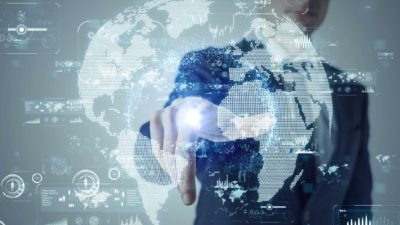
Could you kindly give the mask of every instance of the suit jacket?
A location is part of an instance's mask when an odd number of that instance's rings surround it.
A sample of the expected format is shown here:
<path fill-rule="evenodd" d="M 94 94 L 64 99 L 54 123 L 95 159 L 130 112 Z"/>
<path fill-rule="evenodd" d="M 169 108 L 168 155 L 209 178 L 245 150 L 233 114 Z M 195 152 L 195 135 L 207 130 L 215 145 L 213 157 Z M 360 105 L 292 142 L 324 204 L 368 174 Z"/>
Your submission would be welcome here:
<path fill-rule="evenodd" d="M 344 82 L 339 76 L 342 72 L 327 64 L 324 64 L 332 92 L 335 125 L 336 131 L 331 137 L 335 143 L 330 162 L 326 167 L 332 166 L 339 166 L 338 173 L 328 174 L 325 167 L 319 167 L 317 158 L 307 155 L 299 154 L 293 175 L 286 179 L 281 189 L 268 201 L 259 201 L 258 187 L 260 178 L 258 174 L 262 167 L 264 160 L 259 152 L 259 143 L 253 139 L 239 140 L 231 142 L 215 143 L 202 139 L 198 140 L 197 159 L 197 176 L 202 185 L 198 199 L 195 224 L 201 225 L 216 224 L 261 224 L 269 222 L 277 222 L 281 224 L 292 224 L 333 225 L 335 218 L 334 207 L 342 205 L 371 204 L 372 179 L 367 146 L 369 133 L 367 107 L 368 109 L 368 98 L 363 86 L 355 82 Z M 249 71 L 243 81 L 235 82 L 229 79 L 228 68 L 238 67 L 237 60 L 241 55 L 225 54 L 230 47 L 224 48 L 211 48 L 189 53 L 182 59 L 175 82 L 176 86 L 164 107 L 168 106 L 176 99 L 191 96 L 198 96 L 218 105 L 228 94 L 229 89 L 234 85 L 259 79 L 256 73 Z M 140 174 L 149 181 L 161 184 L 169 184 L 169 178 L 151 154 L 150 146 L 139 139 L 136 144 L 135 150 L 135 161 L 138 166 Z M 213 187 L 217 181 L 225 177 L 236 181 L 247 190 L 241 202 L 222 202 L 216 195 Z M 263 81 L 263 87 L 271 91 L 288 88 L 281 82 L 273 78 Z M 236 45 L 244 52 L 250 51 L 255 45 L 258 49 L 264 47 L 249 41 L 243 41 Z M 142 125 L 140 132 L 145 137 L 150 138 L 149 123 Z M 268 209 L 267 206 L 285 205 L 286 209 Z M 299 174 L 303 171 L 299 179 L 293 187 L 291 184 Z M 316 151 L 315 147 L 310 139 L 309 149 Z M 327 116 L 320 115 L 322 121 Z M 312 140 L 317 137 L 313 133 Z M 321 176 L 322 171 L 327 174 Z M 211 177 L 210 174 L 219 174 Z"/>

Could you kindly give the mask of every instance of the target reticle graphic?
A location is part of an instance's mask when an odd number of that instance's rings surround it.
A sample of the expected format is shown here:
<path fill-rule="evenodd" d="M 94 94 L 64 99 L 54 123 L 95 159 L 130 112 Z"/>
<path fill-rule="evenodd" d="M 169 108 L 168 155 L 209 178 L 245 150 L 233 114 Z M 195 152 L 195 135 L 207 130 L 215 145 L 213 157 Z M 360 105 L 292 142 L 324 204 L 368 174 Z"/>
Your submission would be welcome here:
<path fill-rule="evenodd" d="M 0 53 L 14 54 L 15 53 L 56 53 L 57 51 L 59 35 L 58 29 L 59 23 L 59 7 L 58 3 L 37 3 L 33 4 L 27 3 L 0 3 Z"/>
<path fill-rule="evenodd" d="M 90 170 L 80 170 L 73 178 L 73 184 L 75 188 L 76 193 L 84 196 L 89 197 L 94 196 L 98 191 L 100 187 L 100 180 L 97 174 L 94 172 Z"/>
<path fill-rule="evenodd" d="M 16 19 L 13 21 L 9 21 L 12 22 L 8 24 L 7 33 L 8 31 L 8 36 L 11 41 L 25 41 L 29 40 L 32 36 L 34 32 L 39 31 L 45 31 L 48 29 L 44 28 L 31 28 L 26 25 L 26 12 L 22 10 L 19 10 Z"/>
<path fill-rule="evenodd" d="M 18 198 L 24 193 L 25 189 L 25 184 L 23 179 L 19 176 L 15 174 L 10 174 L 3 178 L 3 179 L 1 182 L 1 186 L 3 195 L 8 198 L 12 198 L 13 199 Z"/>

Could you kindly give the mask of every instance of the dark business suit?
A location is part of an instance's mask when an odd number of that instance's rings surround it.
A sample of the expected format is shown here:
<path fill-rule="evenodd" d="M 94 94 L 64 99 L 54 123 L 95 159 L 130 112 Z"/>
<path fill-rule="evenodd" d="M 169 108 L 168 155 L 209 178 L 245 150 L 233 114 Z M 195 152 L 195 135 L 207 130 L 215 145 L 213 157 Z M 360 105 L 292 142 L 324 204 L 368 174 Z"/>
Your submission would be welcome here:
<path fill-rule="evenodd" d="M 362 86 L 356 83 L 343 83 L 338 76 L 341 72 L 324 63 L 325 70 L 329 78 L 330 86 L 333 91 L 334 125 L 336 130 L 331 137 L 335 143 L 331 161 L 332 165 L 348 165 L 340 170 L 340 178 L 336 178 L 321 176 L 318 172 L 318 159 L 309 155 L 299 155 L 293 175 L 286 179 L 283 186 L 269 202 L 258 203 L 259 173 L 265 160 L 259 152 L 259 143 L 253 139 L 240 140 L 232 142 L 214 143 L 207 140 L 200 139 L 197 151 L 197 176 L 202 184 L 197 206 L 197 213 L 195 224 L 199 225 L 218 224 L 258 224 L 274 221 L 286 224 L 299 224 L 328 225 L 333 224 L 334 219 L 333 206 L 338 205 L 371 204 L 371 197 L 372 181 L 367 146 L 368 138 L 367 97 Z M 272 77 L 266 80 L 262 79 L 253 71 L 248 72 L 243 81 L 235 82 L 229 79 L 228 69 L 238 67 L 237 60 L 239 56 L 225 53 L 231 46 L 223 49 L 211 48 L 196 52 L 189 53 L 183 58 L 179 68 L 176 80 L 176 87 L 165 106 L 169 106 L 175 99 L 191 96 L 199 96 L 217 105 L 227 96 L 230 88 L 235 85 L 250 81 L 261 80 L 263 87 L 271 91 L 288 88 L 288 86 Z M 148 152 L 151 150 L 142 147 L 135 147 L 135 161 L 139 167 L 139 173 L 149 181 L 161 184 L 169 184 L 169 178 Z M 235 180 L 248 191 L 244 195 L 243 203 L 222 203 L 212 190 L 217 180 L 226 177 Z M 261 205 L 266 206 L 267 204 L 288 206 L 289 210 L 260 215 L 248 213 L 258 211 Z M 255 42 L 242 41 L 236 46 L 244 52 L 250 51 L 254 47 L 262 49 L 262 45 L 254 46 Z M 148 122 L 140 128 L 143 135 L 150 138 Z M 316 138 L 315 131 L 307 148 L 312 151 L 317 151 L 315 145 L 310 144 Z M 303 173 L 293 188 L 289 186 L 302 169 Z M 327 120 L 326 112 L 321 111 L 319 119 Z M 324 129 L 328 128 L 318 125 L 314 128 Z M 209 176 L 217 171 L 218 176 Z M 242 179 L 244 170 L 246 180 Z M 235 209 L 233 214 L 229 209 Z"/>

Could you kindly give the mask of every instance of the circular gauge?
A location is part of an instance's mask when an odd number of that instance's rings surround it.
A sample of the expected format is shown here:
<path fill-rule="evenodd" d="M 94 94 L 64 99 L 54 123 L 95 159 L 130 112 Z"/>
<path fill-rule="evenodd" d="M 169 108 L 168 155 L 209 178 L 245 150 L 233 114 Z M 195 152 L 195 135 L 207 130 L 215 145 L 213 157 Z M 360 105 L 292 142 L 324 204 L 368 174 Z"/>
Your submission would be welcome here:
<path fill-rule="evenodd" d="M 3 179 L 1 182 L 1 186 L 3 195 L 8 198 L 12 198 L 14 199 L 19 197 L 24 193 L 25 189 L 25 184 L 22 178 L 19 176 L 15 174 L 11 174 L 7 176 L 3 178 Z"/>
<path fill-rule="evenodd" d="M 77 217 L 75 220 L 75 224 L 78 225 L 83 225 L 84 223 L 84 221 L 82 217 Z"/>
<path fill-rule="evenodd" d="M 32 175 L 32 179 L 33 183 L 38 184 L 42 182 L 43 180 L 43 178 L 41 174 L 40 173 L 36 173 Z"/>
<path fill-rule="evenodd" d="M 95 216 L 91 216 L 89 219 L 89 225 L 99 225 L 100 224 L 100 220 L 99 217 Z"/>
<path fill-rule="evenodd" d="M 95 195 L 98 191 L 100 187 L 100 181 L 98 175 L 94 172 L 90 170 L 82 170 L 77 173 L 73 178 L 73 184 L 75 187 L 75 191 L 79 194 L 89 197 Z"/>
<path fill-rule="evenodd" d="M 57 124 L 59 122 L 59 118 L 57 116 L 53 116 L 51 119 L 51 121 L 53 124 Z"/>
<path fill-rule="evenodd" d="M 114 167 L 114 168 L 109 169 L 108 174 L 109 179 L 115 181 L 119 179 L 121 175 L 120 171 L 119 169 Z"/>

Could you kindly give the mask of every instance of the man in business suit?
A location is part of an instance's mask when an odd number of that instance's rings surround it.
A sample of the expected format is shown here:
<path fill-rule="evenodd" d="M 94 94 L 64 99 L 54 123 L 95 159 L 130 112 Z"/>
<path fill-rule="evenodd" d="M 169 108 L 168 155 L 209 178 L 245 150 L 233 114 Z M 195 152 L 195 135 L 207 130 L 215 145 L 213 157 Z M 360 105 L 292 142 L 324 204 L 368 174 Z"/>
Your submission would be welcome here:
<path fill-rule="evenodd" d="M 321 163 L 324 154 L 298 154 L 293 174 L 286 179 L 282 187 L 266 202 L 260 202 L 258 189 L 260 185 L 259 175 L 265 159 L 260 155 L 260 143 L 253 138 L 259 134 L 252 133 L 253 129 L 245 129 L 255 120 L 243 121 L 243 129 L 236 133 L 247 133 L 239 138 L 227 135 L 216 124 L 218 111 L 223 110 L 219 105 L 235 84 L 222 74 L 227 71 L 211 63 L 221 59 L 229 67 L 236 67 L 234 56 L 225 52 L 229 47 L 225 49 L 209 48 L 201 51 L 189 53 L 182 60 L 176 80 L 176 87 L 163 109 L 155 113 L 150 121 L 141 128 L 141 133 L 152 140 L 151 152 L 159 164 L 146 166 L 146 170 L 140 172 L 145 179 L 162 184 L 176 182 L 184 204 L 193 204 L 196 198 L 195 185 L 195 175 L 203 184 L 198 199 L 196 224 L 260 224 L 270 222 L 277 222 L 283 224 L 334 224 L 334 207 L 342 205 L 371 204 L 372 180 L 367 147 L 369 131 L 367 110 L 368 100 L 362 85 L 352 82 L 344 83 L 340 77 L 340 71 L 325 63 L 323 67 L 327 74 L 332 95 L 333 112 L 334 116 L 332 128 L 328 124 L 329 116 L 322 110 L 317 122 L 313 124 L 315 131 L 307 145 L 308 150 L 321 153 L 321 149 L 329 142 L 333 142 L 332 151 L 325 163 Z M 283 13 L 297 23 L 303 30 L 306 35 L 310 35 L 323 22 L 328 8 L 329 0 L 317 0 L 301 1 L 287 0 L 274 3 L 275 12 Z M 222 202 L 213 188 L 216 182 L 220 181 L 221 176 L 209 176 L 215 172 L 238 182 L 245 192 L 242 201 L 230 204 Z M 244 53 L 266 47 L 252 40 L 244 40 L 234 46 Z M 263 132 L 268 134 L 274 125 L 274 116 L 267 113 L 257 118 L 264 123 Z M 288 89 L 280 81 L 268 79 L 263 85 L 267 90 Z M 260 78 L 249 72 L 244 79 L 251 82 Z M 136 156 L 148 154 L 144 148 L 135 148 Z M 276 205 L 285 205 L 287 210 L 277 210 Z M 193 104 L 201 113 L 191 111 Z M 146 171 L 159 171 L 151 176 Z M 140 157 L 136 157 L 136 162 L 141 165 Z M 206 132 L 198 127 L 207 127 Z"/>

